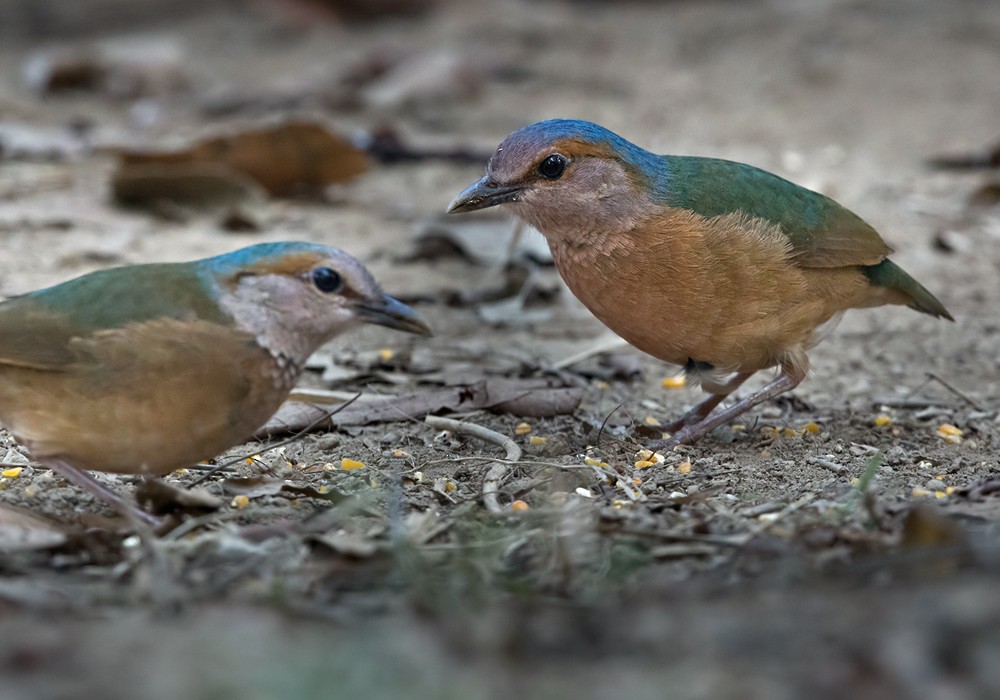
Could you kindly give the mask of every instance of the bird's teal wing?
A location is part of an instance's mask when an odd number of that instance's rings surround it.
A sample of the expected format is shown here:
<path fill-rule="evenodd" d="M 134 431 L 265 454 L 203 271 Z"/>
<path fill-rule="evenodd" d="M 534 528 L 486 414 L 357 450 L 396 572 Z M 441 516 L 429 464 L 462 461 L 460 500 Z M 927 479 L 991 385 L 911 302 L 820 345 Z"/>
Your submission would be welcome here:
<path fill-rule="evenodd" d="M 892 252 L 876 231 L 859 217 L 827 197 L 753 166 L 726 160 L 694 157 L 668 156 L 664 158 L 664 177 L 658 178 L 666 185 L 659 188 L 658 199 L 669 206 L 685 208 L 707 217 L 741 212 L 776 223 L 791 241 L 795 263 L 803 267 L 837 267 L 851 265 L 876 265 Z"/>
<path fill-rule="evenodd" d="M 0 303 L 0 364 L 48 370 L 59 370 L 78 360 L 79 356 L 72 343 L 74 339 L 86 338 L 98 331 L 120 328 L 126 325 L 160 318 L 199 319 L 225 324 L 230 320 L 214 301 L 211 286 L 197 268 L 184 264 L 132 266 L 101 271 Z"/>

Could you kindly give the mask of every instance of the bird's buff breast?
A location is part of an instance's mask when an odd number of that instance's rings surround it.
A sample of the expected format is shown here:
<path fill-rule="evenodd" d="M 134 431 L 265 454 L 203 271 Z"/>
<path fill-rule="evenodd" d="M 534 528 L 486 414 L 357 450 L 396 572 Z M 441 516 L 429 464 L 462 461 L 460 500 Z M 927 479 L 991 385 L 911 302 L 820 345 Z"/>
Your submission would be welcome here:
<path fill-rule="evenodd" d="M 655 220 L 623 233 L 585 241 L 549 238 L 555 264 L 570 289 L 604 324 L 639 349 L 668 362 L 682 365 L 691 360 L 709 363 L 721 369 L 750 371 L 775 365 L 810 341 L 814 327 L 831 315 L 823 305 L 810 298 L 806 275 L 789 261 L 788 241 L 774 227 L 737 215 L 707 219 L 686 210 L 662 210 Z"/>
<path fill-rule="evenodd" d="M 55 456 L 83 469 L 113 472 L 161 474 L 211 457 L 245 439 L 279 407 L 294 382 L 266 351 L 252 344 L 248 337 L 207 323 L 196 329 L 140 326 L 96 335 L 82 344 L 79 362 L 57 371 L 0 366 L 0 419 L 37 459 Z"/>

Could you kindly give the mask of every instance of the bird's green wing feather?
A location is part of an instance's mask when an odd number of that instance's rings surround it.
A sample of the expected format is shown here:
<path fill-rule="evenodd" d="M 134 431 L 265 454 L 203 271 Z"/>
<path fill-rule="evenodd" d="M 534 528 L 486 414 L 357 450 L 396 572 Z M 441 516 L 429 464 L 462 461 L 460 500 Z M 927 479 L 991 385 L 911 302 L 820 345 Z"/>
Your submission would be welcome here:
<path fill-rule="evenodd" d="M 157 318 L 195 319 L 224 323 L 230 321 L 212 298 L 211 286 L 195 267 L 184 264 L 161 264 L 109 269 L 72 280 L 59 285 L 13 298 L 0 304 L 0 364 L 48 370 L 59 370 L 78 360 L 78 355 L 71 342 L 75 338 L 85 338 L 97 331 L 116 328 Z"/>
<path fill-rule="evenodd" d="M 741 211 L 776 223 L 791 241 L 796 263 L 803 267 L 835 267 L 851 265 L 873 265 L 882 261 L 891 251 L 875 230 L 861 219 L 831 199 L 753 166 L 719 159 L 673 156 L 666 156 L 665 161 L 667 188 L 660 196 L 668 206 L 685 208 L 707 217 L 723 215 Z"/>

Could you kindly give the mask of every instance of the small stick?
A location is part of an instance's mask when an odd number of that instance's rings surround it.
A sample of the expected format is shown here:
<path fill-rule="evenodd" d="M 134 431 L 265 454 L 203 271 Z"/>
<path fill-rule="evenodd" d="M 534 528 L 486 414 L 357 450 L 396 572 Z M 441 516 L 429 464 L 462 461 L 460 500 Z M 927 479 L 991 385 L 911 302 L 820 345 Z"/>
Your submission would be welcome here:
<path fill-rule="evenodd" d="M 521 458 L 522 450 L 513 440 L 497 432 L 476 424 L 443 417 L 429 415 L 425 419 L 426 424 L 433 428 L 441 430 L 449 430 L 457 433 L 469 435 L 502 447 L 506 450 L 506 462 L 495 462 L 483 479 L 482 491 L 484 504 L 487 510 L 492 513 L 504 513 L 503 509 L 499 504 L 497 496 L 501 482 L 508 470 L 508 464 L 515 463 Z"/>
<path fill-rule="evenodd" d="M 946 389 L 963 400 L 975 409 L 985 412 L 988 410 L 981 404 L 964 392 L 939 375 L 933 372 L 927 372 L 928 378 L 938 382 Z"/>
<path fill-rule="evenodd" d="M 552 368 L 555 370 L 562 370 L 576 364 L 593 356 L 613 351 L 628 344 L 625 340 L 615 335 L 616 336 L 608 336 L 599 340 L 589 347 L 575 354 L 553 363 Z"/>
<path fill-rule="evenodd" d="M 817 457 L 811 457 L 806 460 L 807 462 L 827 469 L 839 475 L 844 474 L 849 470 L 844 466 L 829 460 Z"/>
<path fill-rule="evenodd" d="M 286 400 L 304 403 L 321 404 L 337 404 L 345 402 L 378 400 L 386 397 L 376 394 L 359 396 L 358 392 L 329 390 L 303 387 L 293 389 Z"/>

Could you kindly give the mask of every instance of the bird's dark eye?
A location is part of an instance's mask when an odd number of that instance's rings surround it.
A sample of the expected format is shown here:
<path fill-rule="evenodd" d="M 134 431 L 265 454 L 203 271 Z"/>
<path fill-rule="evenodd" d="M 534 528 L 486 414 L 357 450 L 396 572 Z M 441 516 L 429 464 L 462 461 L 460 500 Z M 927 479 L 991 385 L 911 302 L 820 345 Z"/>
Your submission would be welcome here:
<path fill-rule="evenodd" d="M 331 293 L 339 291 L 342 287 L 343 282 L 340 274 L 336 271 L 328 267 L 318 267 L 312 271 L 312 280 L 317 289 L 325 293 Z"/>
<path fill-rule="evenodd" d="M 547 179 L 552 180 L 558 179 L 564 172 L 567 162 L 565 157 L 558 153 L 554 153 L 545 158 L 538 166 L 538 172 Z"/>

